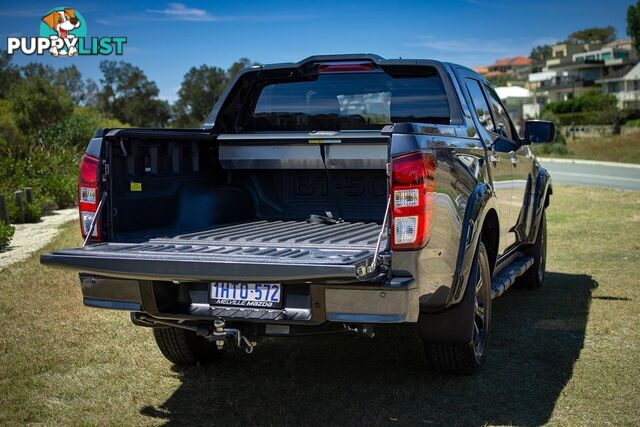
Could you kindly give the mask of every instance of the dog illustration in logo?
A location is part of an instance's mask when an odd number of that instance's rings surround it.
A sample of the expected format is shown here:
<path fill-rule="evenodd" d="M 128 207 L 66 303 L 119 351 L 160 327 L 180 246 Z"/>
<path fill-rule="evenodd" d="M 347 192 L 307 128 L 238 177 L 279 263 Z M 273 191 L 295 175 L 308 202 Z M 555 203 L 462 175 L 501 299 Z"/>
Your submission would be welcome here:
<path fill-rule="evenodd" d="M 60 38 L 61 39 L 74 38 L 75 36 L 69 33 L 70 31 L 80 27 L 81 23 L 77 17 L 74 9 L 67 8 L 57 11 L 53 11 L 42 18 L 43 22 L 58 34 L 50 37 L 53 40 Z M 59 50 L 55 47 L 51 47 L 50 51 L 54 56 L 63 55 L 72 56 L 77 54 L 77 48 L 71 46 L 68 50 Z"/>

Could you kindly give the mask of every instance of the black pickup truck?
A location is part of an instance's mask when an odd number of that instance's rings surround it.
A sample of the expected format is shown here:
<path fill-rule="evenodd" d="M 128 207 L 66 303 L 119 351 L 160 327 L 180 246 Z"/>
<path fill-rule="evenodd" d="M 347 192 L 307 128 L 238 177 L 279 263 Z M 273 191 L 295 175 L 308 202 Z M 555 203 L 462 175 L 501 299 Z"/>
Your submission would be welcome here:
<path fill-rule="evenodd" d="M 381 324 L 416 324 L 430 368 L 463 375 L 474 372 L 485 362 L 492 301 L 514 283 L 527 288 L 541 287 L 545 271 L 546 226 L 545 211 L 552 191 L 548 172 L 533 157 L 529 144 L 548 142 L 554 139 L 553 123 L 527 120 L 520 136 L 493 88 L 483 77 L 459 65 L 428 60 L 387 60 L 375 55 L 314 56 L 297 63 L 253 66 L 240 73 L 221 96 L 201 129 L 99 129 L 89 143 L 80 166 L 78 193 L 83 247 L 60 250 L 41 256 L 41 264 L 79 271 L 85 306 L 131 311 L 133 324 L 151 327 L 161 352 L 176 365 L 212 361 L 234 345 L 252 352 L 259 337 L 344 333 L 372 335 Z"/>

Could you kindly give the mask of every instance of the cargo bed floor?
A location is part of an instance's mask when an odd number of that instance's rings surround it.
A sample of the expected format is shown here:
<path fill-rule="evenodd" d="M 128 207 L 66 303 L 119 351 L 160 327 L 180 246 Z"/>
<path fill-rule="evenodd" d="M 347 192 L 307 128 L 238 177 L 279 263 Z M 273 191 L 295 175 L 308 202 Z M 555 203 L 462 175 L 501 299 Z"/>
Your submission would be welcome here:
<path fill-rule="evenodd" d="M 337 224 L 310 223 L 306 221 L 271 221 L 261 220 L 221 226 L 212 229 L 184 234 L 178 234 L 167 237 L 157 237 L 149 240 L 149 243 L 196 244 L 210 245 L 215 244 L 229 246 L 294 246 L 299 248 L 328 247 L 337 247 L 357 249 L 368 249 L 375 247 L 381 225 L 376 223 L 352 222 L 345 222 Z M 384 239 L 381 246 L 385 246 Z"/>

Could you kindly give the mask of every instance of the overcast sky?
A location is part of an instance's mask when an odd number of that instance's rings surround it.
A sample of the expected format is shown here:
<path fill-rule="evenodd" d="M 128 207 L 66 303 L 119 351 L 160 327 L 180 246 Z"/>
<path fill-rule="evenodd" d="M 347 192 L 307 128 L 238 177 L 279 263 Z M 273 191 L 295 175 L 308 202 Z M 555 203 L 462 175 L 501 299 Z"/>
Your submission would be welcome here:
<path fill-rule="evenodd" d="M 521 1 L 472 0 L 452 1 L 319 1 L 238 1 L 228 0 L 167 3 L 160 1 L 128 1 L 115 0 L 106 2 L 78 2 L 66 5 L 80 11 L 87 21 L 87 36 L 127 36 L 124 56 L 62 58 L 15 55 L 14 60 L 18 65 L 35 60 L 57 66 L 74 64 L 88 77 L 99 79 L 98 63 L 102 59 L 122 59 L 141 67 L 159 86 L 163 99 L 174 100 L 183 76 L 190 67 L 205 64 L 226 68 L 238 58 L 245 57 L 262 63 L 296 61 L 314 54 L 370 52 L 386 57 L 430 58 L 456 62 L 467 66 L 486 65 L 501 57 L 529 54 L 532 46 L 557 41 L 576 30 L 591 26 L 615 26 L 619 37 L 626 37 L 626 10 L 631 1 L 611 0 L 551 0 Z M 5 2 L 0 5 L 2 48 L 6 50 L 7 36 L 37 36 L 41 19 L 51 8 L 65 5 L 52 2 Z"/>

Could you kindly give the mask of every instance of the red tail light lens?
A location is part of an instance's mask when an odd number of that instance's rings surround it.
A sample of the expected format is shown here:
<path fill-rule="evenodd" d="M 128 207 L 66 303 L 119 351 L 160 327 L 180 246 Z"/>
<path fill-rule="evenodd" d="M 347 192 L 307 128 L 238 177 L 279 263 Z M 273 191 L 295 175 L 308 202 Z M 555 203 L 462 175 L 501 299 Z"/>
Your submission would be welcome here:
<path fill-rule="evenodd" d="M 100 166 L 100 160 L 85 154 L 81 160 L 79 174 L 78 187 L 79 214 L 82 237 L 85 238 L 95 217 L 100 200 L 99 186 Z M 100 224 L 98 220 L 91 236 L 92 241 L 101 241 Z"/>
<path fill-rule="evenodd" d="M 436 168 L 436 162 L 432 155 L 419 152 L 415 152 L 393 159 L 391 163 L 391 185 L 390 194 L 393 199 L 391 229 L 391 246 L 392 250 L 417 249 L 424 247 L 429 240 L 434 209 L 435 193 L 435 181 L 434 176 Z"/>

